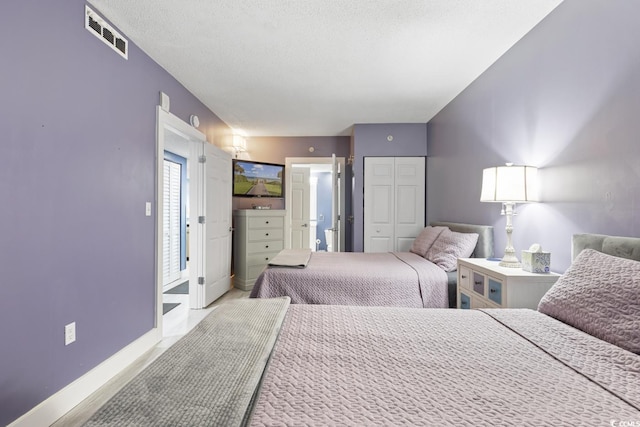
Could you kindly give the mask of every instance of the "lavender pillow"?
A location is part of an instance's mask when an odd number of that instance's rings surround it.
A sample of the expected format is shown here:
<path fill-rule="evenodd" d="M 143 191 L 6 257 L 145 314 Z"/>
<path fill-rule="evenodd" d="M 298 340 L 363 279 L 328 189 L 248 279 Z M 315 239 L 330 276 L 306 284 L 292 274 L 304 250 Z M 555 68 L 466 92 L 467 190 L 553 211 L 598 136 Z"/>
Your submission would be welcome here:
<path fill-rule="evenodd" d="M 598 338 L 640 355 L 640 280 L 640 262 L 616 257 L 598 252 L 592 249 L 585 249 L 576 258 L 570 267 L 544 296 L 538 306 L 538 311 L 548 315 Z"/>
<path fill-rule="evenodd" d="M 469 257 L 474 251 L 479 235 L 476 233 L 460 233 L 451 231 L 447 228 L 441 232 L 437 239 L 425 254 L 425 258 L 437 265 L 447 272 L 456 270 L 457 266 L 457 259 Z"/>
<path fill-rule="evenodd" d="M 439 226 L 426 226 L 421 232 L 415 239 L 409 251 L 424 257 L 427 252 L 431 247 L 443 230 L 447 229 L 447 227 Z"/>

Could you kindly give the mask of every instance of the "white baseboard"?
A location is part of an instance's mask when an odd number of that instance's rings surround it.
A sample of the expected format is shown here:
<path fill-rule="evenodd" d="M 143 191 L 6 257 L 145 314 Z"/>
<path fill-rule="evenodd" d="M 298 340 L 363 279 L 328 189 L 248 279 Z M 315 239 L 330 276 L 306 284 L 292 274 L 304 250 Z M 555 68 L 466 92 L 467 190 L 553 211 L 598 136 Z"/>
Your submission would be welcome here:
<path fill-rule="evenodd" d="M 84 400 L 152 348 L 161 340 L 161 332 L 157 327 L 150 331 L 90 371 L 47 399 L 13 422 L 7 427 L 49 426 Z"/>

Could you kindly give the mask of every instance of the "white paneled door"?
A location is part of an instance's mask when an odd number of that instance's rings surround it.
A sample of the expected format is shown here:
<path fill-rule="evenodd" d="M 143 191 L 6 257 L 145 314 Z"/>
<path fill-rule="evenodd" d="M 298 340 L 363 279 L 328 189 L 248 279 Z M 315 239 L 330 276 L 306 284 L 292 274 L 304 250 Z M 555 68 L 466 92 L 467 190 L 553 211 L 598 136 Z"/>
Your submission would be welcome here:
<path fill-rule="evenodd" d="M 365 157 L 364 163 L 364 252 L 408 251 L 414 239 L 424 227 L 425 211 L 425 157 Z"/>
<path fill-rule="evenodd" d="M 288 174 L 290 174 L 291 196 L 287 209 L 289 217 L 290 231 L 289 237 L 285 243 L 287 247 L 295 249 L 306 248 L 310 248 L 310 190 L 310 168 L 306 167 L 292 167 Z"/>
<path fill-rule="evenodd" d="M 201 248 L 197 262 L 198 280 L 197 307 L 203 309 L 230 289 L 230 275 L 232 223 L 231 189 L 232 165 L 230 154 L 205 141 L 202 146 L 203 155 L 200 162 L 199 182 L 203 185 L 198 209 L 199 213 L 197 226 L 198 242 Z"/>

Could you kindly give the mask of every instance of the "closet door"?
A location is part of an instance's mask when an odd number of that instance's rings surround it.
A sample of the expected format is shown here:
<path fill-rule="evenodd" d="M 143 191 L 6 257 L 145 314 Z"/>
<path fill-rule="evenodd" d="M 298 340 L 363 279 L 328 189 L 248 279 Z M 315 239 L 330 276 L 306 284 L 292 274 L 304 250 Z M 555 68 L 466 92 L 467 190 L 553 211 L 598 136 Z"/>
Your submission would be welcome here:
<path fill-rule="evenodd" d="M 397 157 L 395 161 L 395 177 L 394 186 L 395 192 L 394 233 L 395 237 L 394 250 L 401 252 L 408 252 L 415 238 L 425 226 L 425 157 Z"/>
<path fill-rule="evenodd" d="M 394 251 L 405 252 L 409 250 L 414 239 L 420 232 L 424 226 L 425 208 L 425 157 L 365 157 L 364 164 L 364 252 L 385 252 Z"/>
<path fill-rule="evenodd" d="M 394 178 L 394 158 L 386 157 L 364 157 L 364 252 L 386 252 L 394 250 L 394 220 L 395 201 Z"/>

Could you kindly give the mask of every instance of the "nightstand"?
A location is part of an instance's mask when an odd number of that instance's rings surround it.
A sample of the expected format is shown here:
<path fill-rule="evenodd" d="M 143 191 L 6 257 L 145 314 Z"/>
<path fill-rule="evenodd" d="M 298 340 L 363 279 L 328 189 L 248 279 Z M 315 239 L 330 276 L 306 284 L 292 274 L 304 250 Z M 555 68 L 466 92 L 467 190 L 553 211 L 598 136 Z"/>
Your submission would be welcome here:
<path fill-rule="evenodd" d="M 458 308 L 466 309 L 483 308 L 525 308 L 536 309 L 541 298 L 560 276 L 556 273 L 537 274 L 525 271 L 520 268 L 508 268 L 499 266 L 499 261 L 492 261 L 482 258 L 459 258 L 458 263 L 457 296 Z"/>

